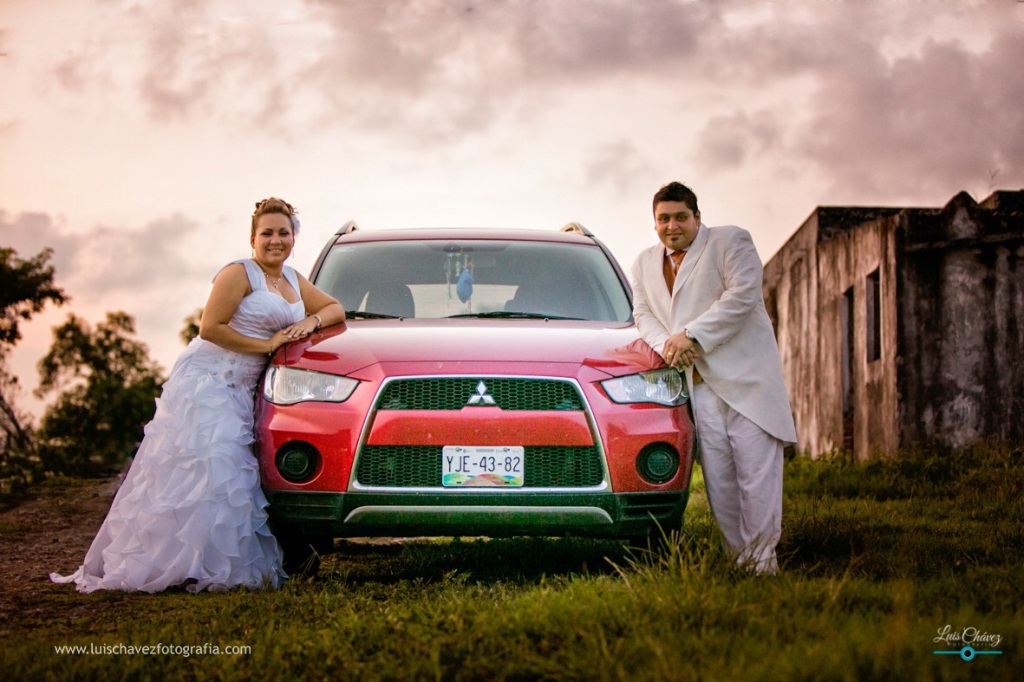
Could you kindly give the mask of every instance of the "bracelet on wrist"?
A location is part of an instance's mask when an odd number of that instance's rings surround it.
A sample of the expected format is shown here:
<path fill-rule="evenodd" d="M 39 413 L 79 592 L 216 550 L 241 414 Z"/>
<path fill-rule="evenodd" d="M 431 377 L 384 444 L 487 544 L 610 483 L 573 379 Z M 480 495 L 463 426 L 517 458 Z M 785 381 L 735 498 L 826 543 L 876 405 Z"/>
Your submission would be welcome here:
<path fill-rule="evenodd" d="M 322 325 L 322 318 L 317 314 L 313 314 L 309 317 L 312 317 L 316 319 L 316 326 L 315 326 L 313 331 L 316 331 L 320 329 Z"/>

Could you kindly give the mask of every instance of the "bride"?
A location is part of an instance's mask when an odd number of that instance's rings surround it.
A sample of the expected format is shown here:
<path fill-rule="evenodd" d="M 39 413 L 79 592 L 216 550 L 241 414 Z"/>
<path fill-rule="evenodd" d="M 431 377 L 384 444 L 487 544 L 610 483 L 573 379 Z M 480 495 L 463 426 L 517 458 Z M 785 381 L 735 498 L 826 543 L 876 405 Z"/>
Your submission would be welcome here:
<path fill-rule="evenodd" d="M 54 583 L 76 583 L 78 591 L 119 590 L 154 592 L 181 585 L 191 592 L 222 591 L 238 586 L 253 588 L 280 586 L 285 578 L 280 547 L 268 528 L 267 501 L 260 487 L 257 462 L 250 449 L 253 438 L 253 399 L 255 387 L 268 359 L 278 347 L 345 319 L 341 305 L 284 263 L 291 253 L 299 226 L 293 206 L 280 199 L 270 198 L 257 203 L 251 225 L 252 259 L 232 262 L 218 273 L 202 316 L 200 332 L 176 362 L 162 390 L 153 420 L 145 427 L 145 437 L 82 566 L 71 575 L 49 574 Z"/>

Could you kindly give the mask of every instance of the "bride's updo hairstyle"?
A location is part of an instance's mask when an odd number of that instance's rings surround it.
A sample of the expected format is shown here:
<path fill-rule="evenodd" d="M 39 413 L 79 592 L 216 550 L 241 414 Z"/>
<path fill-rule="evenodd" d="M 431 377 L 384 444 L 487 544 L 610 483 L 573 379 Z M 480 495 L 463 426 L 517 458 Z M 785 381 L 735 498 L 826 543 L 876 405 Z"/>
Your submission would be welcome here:
<path fill-rule="evenodd" d="M 257 221 L 261 215 L 277 213 L 285 215 L 290 218 L 293 229 L 293 234 L 298 235 L 300 227 L 300 222 L 296 215 L 297 211 L 292 205 L 280 198 L 272 197 L 256 202 L 255 207 L 251 222 L 251 236 L 255 236 Z"/>

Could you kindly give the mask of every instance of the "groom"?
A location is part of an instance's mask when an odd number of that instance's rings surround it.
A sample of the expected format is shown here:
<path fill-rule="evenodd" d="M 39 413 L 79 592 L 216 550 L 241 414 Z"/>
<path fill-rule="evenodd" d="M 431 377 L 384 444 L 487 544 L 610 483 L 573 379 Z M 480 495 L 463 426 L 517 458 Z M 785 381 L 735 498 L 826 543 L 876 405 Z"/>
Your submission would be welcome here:
<path fill-rule="evenodd" d="M 701 223 L 696 195 L 687 187 L 674 181 L 658 190 L 653 199 L 655 229 L 661 243 L 642 251 L 633 266 L 634 316 L 643 339 L 669 363 L 686 374 L 700 447 L 703 472 L 710 506 L 724 537 L 726 548 L 739 564 L 764 574 L 777 572 L 776 546 L 781 535 L 783 448 L 797 440 L 775 335 L 764 305 L 762 291 L 762 265 L 748 231 L 735 226 L 709 227 Z"/>

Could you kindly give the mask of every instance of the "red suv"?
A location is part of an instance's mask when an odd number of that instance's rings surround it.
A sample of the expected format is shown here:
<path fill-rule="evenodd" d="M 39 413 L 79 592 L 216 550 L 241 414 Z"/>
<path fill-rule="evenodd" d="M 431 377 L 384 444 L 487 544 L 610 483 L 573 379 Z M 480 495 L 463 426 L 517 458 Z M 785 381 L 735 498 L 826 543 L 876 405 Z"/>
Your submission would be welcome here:
<path fill-rule="evenodd" d="M 256 405 L 256 436 L 262 479 L 275 529 L 293 567 L 313 549 L 324 550 L 335 537 L 573 535 L 640 538 L 680 527 L 688 497 L 694 435 L 683 378 L 640 338 L 631 316 L 631 292 L 622 270 L 604 245 L 575 222 L 558 231 L 471 229 L 420 229 L 360 231 L 350 222 L 329 241 L 312 270 L 311 281 L 343 303 L 349 320 L 280 349 L 267 370 Z"/>

